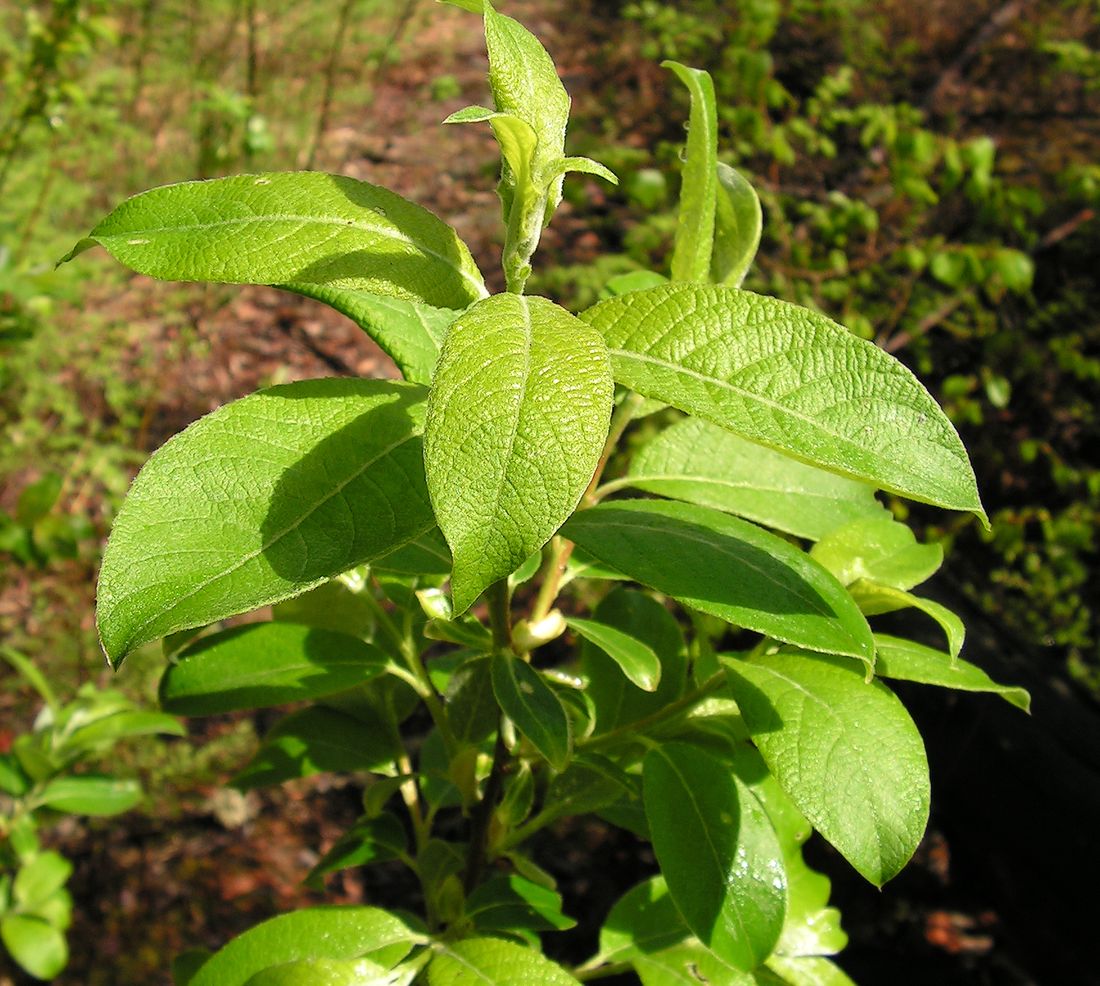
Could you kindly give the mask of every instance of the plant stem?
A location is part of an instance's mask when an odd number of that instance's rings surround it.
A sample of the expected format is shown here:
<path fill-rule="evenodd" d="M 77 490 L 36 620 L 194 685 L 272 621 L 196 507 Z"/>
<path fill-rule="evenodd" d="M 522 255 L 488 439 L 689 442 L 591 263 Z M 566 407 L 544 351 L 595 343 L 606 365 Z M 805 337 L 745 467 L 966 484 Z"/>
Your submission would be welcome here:
<path fill-rule="evenodd" d="M 486 592 L 494 653 L 506 653 L 512 651 L 510 608 L 509 591 L 507 579 L 502 579 L 491 585 Z"/>
<path fill-rule="evenodd" d="M 585 509 L 595 505 L 599 501 L 598 488 L 604 471 L 625 430 L 644 400 L 640 394 L 630 393 L 622 401 L 612 416 L 607 437 L 595 470 L 589 484 L 578 505 L 578 509 Z M 554 537 L 552 549 L 544 570 L 543 580 L 529 622 L 537 622 L 548 614 L 558 594 L 564 572 L 574 547 L 572 542 L 560 537 Z"/>
<path fill-rule="evenodd" d="M 646 717 L 623 725 L 605 733 L 577 742 L 576 746 L 587 751 L 612 744 L 622 739 L 632 737 L 654 726 L 672 719 L 694 707 L 703 699 L 723 686 L 727 679 L 724 671 L 720 671 L 699 686 L 675 701 Z"/>
<path fill-rule="evenodd" d="M 572 970 L 572 976 L 581 981 L 588 981 L 632 972 L 633 968 L 629 962 L 617 962 L 591 968 L 579 967 Z"/>
<path fill-rule="evenodd" d="M 503 776 L 510 754 L 503 738 L 503 729 L 498 726 L 492 767 L 486 782 L 482 797 L 471 811 L 471 830 L 464 879 L 464 889 L 468 895 L 477 885 L 483 869 L 488 860 L 488 851 L 490 828 L 494 809 L 503 787 Z"/>

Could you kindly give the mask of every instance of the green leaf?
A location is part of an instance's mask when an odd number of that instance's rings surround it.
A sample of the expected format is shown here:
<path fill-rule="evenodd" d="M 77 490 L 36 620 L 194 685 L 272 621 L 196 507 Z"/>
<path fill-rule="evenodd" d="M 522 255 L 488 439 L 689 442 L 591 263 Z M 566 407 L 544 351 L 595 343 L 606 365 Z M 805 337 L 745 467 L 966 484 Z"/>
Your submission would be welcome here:
<path fill-rule="evenodd" d="M 639 581 L 694 608 L 740 626 L 813 649 L 856 657 L 871 665 L 874 653 L 870 629 L 847 593 L 822 567 L 783 539 L 732 516 L 702 507 L 677 502 L 624 500 L 607 503 L 577 513 L 563 529 L 563 534 L 603 561 Z"/>
<path fill-rule="evenodd" d="M 423 303 L 396 298 L 382 297 L 365 292 L 325 285 L 298 284 L 281 286 L 324 303 L 350 318 L 371 337 L 394 362 L 406 380 L 426 385 L 430 383 L 447 331 L 460 312 L 452 309 L 434 307 Z"/>
<path fill-rule="evenodd" d="M 953 659 L 948 655 L 912 641 L 885 635 L 875 635 L 877 650 L 876 676 L 914 682 L 970 692 L 986 692 L 1000 695 L 1008 702 L 1026 712 L 1030 711 L 1030 695 L 1024 688 L 997 684 L 980 668 L 963 660 Z"/>
<path fill-rule="evenodd" d="M 662 285 L 668 283 L 668 278 L 658 273 L 645 270 L 637 270 L 618 275 L 610 279 L 604 286 L 604 293 L 601 297 L 613 297 Z M 665 405 L 659 403 L 659 407 Z"/>
<path fill-rule="evenodd" d="M 403 298 L 439 307 L 460 309 L 489 293 L 469 251 L 451 228 L 427 210 L 385 189 L 346 177 L 310 172 L 247 175 L 168 185 L 136 195 L 122 203 L 63 259 L 64 263 L 97 243 L 134 271 L 163 279 L 280 285 L 307 292 L 319 286 Z"/>
<path fill-rule="evenodd" d="M 572 743 L 570 720 L 558 697 L 538 672 L 524 661 L 508 654 L 495 654 L 492 659 L 491 675 L 494 695 L 503 711 L 543 757 L 558 771 L 564 770 L 570 758 Z"/>
<path fill-rule="evenodd" d="M 691 935 L 668 891 L 664 877 L 654 876 L 632 888 L 613 907 L 601 927 L 597 958 L 603 965 L 632 960 L 640 954 L 657 952 L 676 945 Z"/>
<path fill-rule="evenodd" d="M 717 184 L 716 158 L 717 152 L 717 113 L 713 82 L 706 71 L 691 68 L 667 59 L 661 66 L 673 71 L 690 92 L 691 102 L 686 154 L 683 170 L 679 212 L 671 268 L 672 281 L 708 281 L 714 237 Z"/>
<path fill-rule="evenodd" d="M 716 983 L 725 986 L 755 986 L 760 980 L 755 976 L 733 967 L 698 941 L 689 941 L 658 952 L 640 954 L 634 958 L 633 963 L 643 986 L 711 986 Z"/>
<path fill-rule="evenodd" d="M 975 513 L 985 519 L 966 452 L 951 423 L 913 375 L 895 359 L 825 317 L 796 305 L 730 288 L 673 284 L 602 301 L 582 316 L 603 335 L 610 351 L 615 380 L 634 391 L 672 404 L 759 443 L 913 499 Z"/>
<path fill-rule="evenodd" d="M 112 816 L 126 811 L 133 807 L 141 800 L 142 794 L 138 781 L 86 775 L 77 777 L 58 777 L 50 781 L 40 790 L 35 799 L 38 803 L 56 810 L 75 814 L 97 816 Z"/>
<path fill-rule="evenodd" d="M 831 887 L 828 877 L 807 867 L 800 848 L 784 856 L 788 883 L 788 909 L 782 933 L 775 952 L 784 956 L 814 956 L 841 952 L 849 940 L 840 925 L 840 912 L 827 906 Z"/>
<path fill-rule="evenodd" d="M 896 589 L 861 580 L 849 587 L 853 599 L 865 614 L 874 615 L 891 612 L 908 607 L 920 610 L 937 622 L 945 633 L 952 660 L 956 660 L 965 640 L 965 626 L 957 615 L 939 603 Z"/>
<path fill-rule="evenodd" d="M 478 657 L 467 662 L 457 669 L 448 683 L 445 695 L 447 716 L 452 733 L 459 742 L 475 746 L 492 734 L 498 725 L 500 711 L 495 700 L 491 683 L 490 660 L 485 657 Z"/>
<path fill-rule="evenodd" d="M 516 875 L 494 875 L 474 890 L 467 899 L 465 913 L 479 931 L 484 933 L 567 930 L 576 926 L 577 922 L 563 913 L 561 894 Z"/>
<path fill-rule="evenodd" d="M 593 642 L 584 641 L 580 647 L 581 667 L 588 680 L 587 690 L 596 711 L 597 733 L 646 717 L 682 695 L 687 673 L 686 647 L 682 631 L 675 618 L 656 600 L 644 592 L 618 587 L 607 595 L 594 610 L 593 617 L 601 624 L 612 627 L 648 646 L 658 655 L 661 665 L 661 679 L 656 692 L 648 693 L 635 686 L 625 676 L 619 664 Z"/>
<path fill-rule="evenodd" d="M 580 636 L 594 644 L 615 661 L 632 684 L 648 692 L 656 692 L 661 676 L 661 662 L 655 651 L 646 643 L 612 626 L 595 621 L 573 617 L 566 620 L 567 624 Z"/>
<path fill-rule="evenodd" d="M 535 951 L 512 942 L 494 938 L 468 938 L 463 940 L 435 944 L 436 954 L 428 966 L 427 975 L 428 986 L 548 986 L 577 986 L 578 981 L 559 966 Z"/>
<path fill-rule="evenodd" d="M 244 788 L 267 786 L 323 772 L 351 772 L 377 769 L 390 765 L 399 752 L 385 731 L 373 723 L 366 723 L 347 714 L 323 707 L 310 707 L 284 717 L 266 736 L 260 750 L 250 764 L 232 780 L 235 787 Z"/>
<path fill-rule="evenodd" d="M 701 418 L 687 418 L 668 428 L 638 450 L 632 459 L 626 479 L 618 481 L 656 494 L 722 510 L 799 537 L 818 539 L 837 527 L 863 517 L 880 518 L 888 515 L 886 509 L 876 500 L 872 486 L 806 464 L 781 453 L 746 440 Z"/>
<path fill-rule="evenodd" d="M 365 582 L 359 583 L 358 576 L 363 570 L 354 571 L 355 578 L 350 585 L 346 577 L 339 577 L 272 607 L 272 619 L 279 622 L 303 625 L 368 640 L 372 638 L 375 628 L 375 610 L 364 594 L 370 591 Z M 358 584 L 362 590 L 351 587 Z"/>
<path fill-rule="evenodd" d="M 189 986 L 243 986 L 256 973 L 285 963 L 313 959 L 347 960 L 359 958 L 389 947 L 422 942 L 423 938 L 401 919 L 378 908 L 349 906 L 307 908 L 270 919 L 236 937 L 206 962 L 190 982 Z"/>
<path fill-rule="evenodd" d="M 0 937 L 14 961 L 37 979 L 51 980 L 63 970 L 68 961 L 68 950 L 64 934 L 49 923 L 38 918 L 12 913 L 0 917 Z"/>
<path fill-rule="evenodd" d="M 329 379 L 272 387 L 225 406 L 190 426 L 155 453 L 136 479 L 114 525 L 100 572 L 97 619 L 104 648 L 115 665 L 141 644 L 181 629 L 204 625 L 294 596 L 356 565 L 386 553 L 425 533 L 434 523 L 422 474 L 423 390 L 417 386 L 378 381 Z"/>
<path fill-rule="evenodd" d="M 614 762 L 597 754 L 580 754 L 571 761 L 567 769 L 553 778 L 549 786 L 542 809 L 543 813 L 552 812 L 554 817 L 584 814 L 597 811 L 635 793 L 630 776 Z"/>
<path fill-rule="evenodd" d="M 760 202 L 753 185 L 737 171 L 722 162 L 716 164 L 717 178 L 716 208 L 713 251 L 711 259 L 710 278 L 714 283 L 736 288 L 740 286 L 755 257 L 761 237 L 763 220 Z"/>
<path fill-rule="evenodd" d="M 203 948 L 191 948 L 173 958 L 171 962 L 171 973 L 174 986 L 190 986 L 201 967 L 210 957 L 213 953 Z"/>
<path fill-rule="evenodd" d="M 453 566 L 449 547 L 439 529 L 433 526 L 430 530 L 392 552 L 372 562 L 371 569 L 377 573 L 424 576 L 449 575 Z"/>
<path fill-rule="evenodd" d="M 773 775 L 810 822 L 869 881 L 879 887 L 899 872 L 915 851 L 925 829 L 929 805 L 928 767 L 921 736 L 899 700 L 880 681 L 865 683 L 857 669 L 841 659 L 784 651 L 749 661 L 727 660 L 729 683 L 752 737 Z"/>
<path fill-rule="evenodd" d="M 601 163 L 586 157 L 571 156 L 564 158 L 550 166 L 549 173 L 555 177 L 560 174 L 581 173 L 599 177 L 614 185 L 618 185 L 618 177 L 611 170 Z"/>
<path fill-rule="evenodd" d="M 169 666 L 160 682 L 160 701 L 163 708 L 181 715 L 198 716 L 282 705 L 294 701 L 317 698 L 343 691 L 383 674 L 389 659 L 377 647 L 351 635 L 286 622 L 270 622 L 236 627 L 200 639 L 184 651 L 176 663 Z"/>
<path fill-rule="evenodd" d="M 10 752 L 0 752 L 0 791 L 17 798 L 21 796 L 30 788 L 30 780 L 21 769 L 18 761 Z"/>
<path fill-rule="evenodd" d="M 502 156 L 517 183 L 527 185 L 531 180 L 538 141 L 536 133 L 527 121 L 511 113 L 499 113 L 482 106 L 471 106 L 450 115 L 444 120 L 444 124 L 489 122 L 501 151 Z"/>
<path fill-rule="evenodd" d="M 537 139 L 537 148 L 533 162 L 535 176 L 540 175 L 551 164 L 564 156 L 565 137 L 570 107 L 570 99 L 557 74 L 553 61 L 536 37 L 514 19 L 497 13 L 489 2 L 484 7 L 484 24 L 489 63 L 489 81 L 497 111 L 515 116 L 529 124 Z M 542 223 L 548 221 L 561 198 L 562 179 L 559 175 L 551 184 Z"/>
<path fill-rule="evenodd" d="M 738 780 L 727 765 L 697 747 L 671 741 L 649 751 L 643 763 L 643 785 L 645 809 L 655 853 L 675 904 L 689 927 L 720 958 L 745 972 L 757 967 L 772 952 L 782 930 L 786 908 L 786 879 L 781 850 L 768 818 L 748 788 Z"/>
<path fill-rule="evenodd" d="M 549 539 L 577 505 L 596 468 L 607 433 L 613 390 L 607 357 L 599 337 L 570 314 L 545 299 L 504 294 L 475 305 L 450 328 L 429 399 L 424 451 L 428 485 L 438 521 L 455 557 L 451 583 L 456 615 L 465 611 L 488 585 L 509 575 Z"/>
<path fill-rule="evenodd" d="M 938 570 L 943 560 L 943 549 L 939 543 L 920 544 L 909 527 L 888 517 L 858 519 L 827 534 L 811 549 L 811 555 L 834 574 L 846 587 L 862 579 L 905 591 L 923 582 Z"/>
<path fill-rule="evenodd" d="M 399 819 L 391 813 L 384 812 L 374 818 L 361 819 L 330 848 L 308 874 L 304 882 L 315 889 L 323 889 L 323 876 L 341 870 L 399 858 L 407 852 L 407 834 Z"/>
<path fill-rule="evenodd" d="M 828 959 L 820 957 L 789 957 L 776 955 L 769 959 L 767 967 L 778 975 L 783 983 L 793 986 L 855 986 L 854 982 L 841 969 Z"/>
<path fill-rule="evenodd" d="M 65 885 L 73 869 L 72 864 L 64 857 L 54 851 L 47 851 L 38 854 L 20 867 L 16 873 L 12 888 L 13 899 L 18 909 L 27 912 L 32 912 L 48 898 Z"/>
<path fill-rule="evenodd" d="M 406 986 L 412 982 L 420 967 L 415 965 L 388 969 L 366 958 L 347 960 L 311 959 L 282 964 L 259 972 L 247 980 L 245 986 Z"/>

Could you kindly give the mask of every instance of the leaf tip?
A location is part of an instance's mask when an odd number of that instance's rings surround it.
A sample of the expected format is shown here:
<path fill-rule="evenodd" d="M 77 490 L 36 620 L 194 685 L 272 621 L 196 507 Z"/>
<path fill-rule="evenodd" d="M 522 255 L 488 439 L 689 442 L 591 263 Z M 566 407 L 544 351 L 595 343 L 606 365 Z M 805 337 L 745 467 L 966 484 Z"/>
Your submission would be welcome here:
<path fill-rule="evenodd" d="M 85 237 L 80 240 L 63 256 L 55 262 L 54 267 L 55 270 L 64 264 L 74 259 L 81 254 L 99 244 L 98 241 L 91 237 Z"/>

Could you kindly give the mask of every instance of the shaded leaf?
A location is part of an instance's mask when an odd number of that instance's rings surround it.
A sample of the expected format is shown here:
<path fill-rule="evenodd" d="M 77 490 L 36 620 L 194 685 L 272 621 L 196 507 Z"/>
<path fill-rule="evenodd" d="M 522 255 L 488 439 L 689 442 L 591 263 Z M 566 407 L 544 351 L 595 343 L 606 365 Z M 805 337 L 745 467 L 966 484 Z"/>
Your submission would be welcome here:
<path fill-rule="evenodd" d="M 557 770 L 564 770 L 570 758 L 572 743 L 570 720 L 558 697 L 540 674 L 525 661 L 507 654 L 495 654 L 492 659 L 491 672 L 493 691 L 502 710 L 545 759 Z"/>

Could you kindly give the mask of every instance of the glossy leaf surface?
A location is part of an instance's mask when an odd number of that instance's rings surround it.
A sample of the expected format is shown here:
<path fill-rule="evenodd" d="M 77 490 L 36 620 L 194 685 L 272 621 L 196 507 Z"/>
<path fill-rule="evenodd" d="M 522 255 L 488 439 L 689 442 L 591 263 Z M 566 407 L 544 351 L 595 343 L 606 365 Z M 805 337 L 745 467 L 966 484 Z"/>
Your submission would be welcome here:
<path fill-rule="evenodd" d="M 662 400 L 759 443 L 916 500 L 984 515 L 969 460 L 955 429 L 925 389 L 900 362 L 823 316 L 793 304 L 735 289 L 685 284 L 673 284 L 602 301 L 582 315 L 607 341 L 616 381 L 647 397 Z"/>
<path fill-rule="evenodd" d="M 506 654 L 497 654 L 492 657 L 491 672 L 493 691 L 501 708 L 544 758 L 557 770 L 564 770 L 571 753 L 572 741 L 570 720 L 558 697 L 540 674 L 525 661 Z"/>
<path fill-rule="evenodd" d="M 861 517 L 887 517 L 887 510 L 876 500 L 872 486 L 809 465 L 761 445 L 746 440 L 700 417 L 678 422 L 641 447 L 633 457 L 627 475 L 631 485 L 655 494 L 719 509 L 790 534 L 816 540 L 832 530 Z"/>
<path fill-rule="evenodd" d="M 437 952 L 428 966 L 427 979 L 429 986 L 548 986 L 577 986 L 578 981 L 559 966 L 532 949 L 502 939 L 485 937 L 436 944 Z"/>
<path fill-rule="evenodd" d="M 617 663 L 625 676 L 637 687 L 648 692 L 656 692 L 661 676 L 661 662 L 657 654 L 647 643 L 612 626 L 593 620 L 570 617 L 566 622 L 580 637 L 596 645 Z"/>
<path fill-rule="evenodd" d="M 1030 710 L 1030 696 L 1024 688 L 996 684 L 981 668 L 962 660 L 953 660 L 949 655 L 906 639 L 876 634 L 875 639 L 878 650 L 878 660 L 876 664 L 876 675 L 887 678 L 909 681 L 969 692 L 986 692 L 999 695 L 1011 704 L 1026 712 Z"/>
<path fill-rule="evenodd" d="M 451 228 L 425 209 L 385 189 L 346 177 L 310 172 L 247 175 L 168 185 L 128 198 L 93 229 L 65 260 L 98 243 L 134 271 L 163 279 L 285 285 L 293 289 L 323 287 L 397 297 L 457 310 L 488 294 L 468 250 Z"/>
<path fill-rule="evenodd" d="M 670 892 L 687 925 L 719 957 L 745 972 L 754 968 L 772 952 L 782 930 L 786 908 L 786 880 L 779 843 L 765 813 L 751 793 L 721 761 L 695 746 L 673 742 L 652 749 L 646 756 L 643 769 L 644 804 L 654 849 Z"/>
<path fill-rule="evenodd" d="M 842 659 L 787 651 L 746 661 L 726 660 L 730 686 L 755 744 L 784 790 L 818 831 L 868 880 L 878 887 L 898 873 L 912 855 L 924 832 L 929 806 L 929 777 L 923 742 L 913 722 L 897 698 L 878 681 L 866 683 L 858 670 Z"/>
<path fill-rule="evenodd" d="M 291 623 L 271 622 L 235 627 L 198 640 L 183 652 L 176 664 L 170 665 L 161 680 L 160 697 L 162 707 L 177 714 L 197 716 L 280 705 L 293 701 L 316 698 L 346 690 L 384 673 L 388 657 L 375 646 L 350 635 Z"/>
<path fill-rule="evenodd" d="M 814 649 L 850 655 L 869 663 L 874 659 L 870 629 L 846 592 L 826 571 L 783 539 L 728 514 L 678 501 L 611 501 L 577 513 L 563 529 L 563 533 L 596 557 L 634 579 L 699 610 L 775 638 Z"/>
<path fill-rule="evenodd" d="M 665 879 L 660 876 L 654 876 L 633 887 L 614 905 L 601 927 L 598 956 L 602 962 L 608 964 L 629 961 L 639 954 L 656 952 L 673 946 L 690 937 L 690 932 L 668 891 Z"/>
<path fill-rule="evenodd" d="M 419 941 L 421 937 L 399 918 L 377 908 L 348 906 L 307 908 L 270 919 L 236 937 L 207 961 L 190 982 L 190 986 L 243 986 L 254 974 L 278 965 L 309 959 L 345 960 L 355 959 L 388 947 Z"/>
<path fill-rule="evenodd" d="M 434 523 L 422 472 L 423 389 L 412 385 L 362 380 L 326 379 L 270 388 L 223 407 L 170 440 L 147 463 L 132 486 L 112 529 L 99 579 L 97 619 L 104 648 L 115 665 L 138 645 L 178 630 L 203 625 L 291 597 L 373 557 L 387 553 L 428 531 Z"/>
<path fill-rule="evenodd" d="M 506 293 L 474 306 L 451 326 L 431 391 L 425 435 L 425 466 L 436 517 L 453 553 L 452 590 L 456 615 L 465 611 L 488 585 L 510 574 L 547 541 L 577 505 L 596 467 L 607 432 L 613 388 L 606 353 L 600 338 L 580 321 L 549 301 Z"/>

